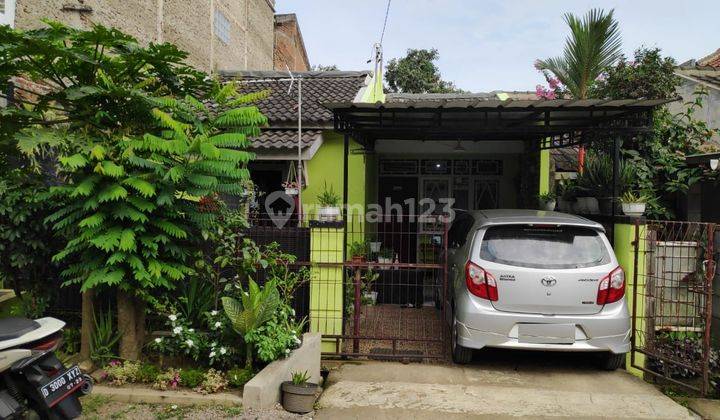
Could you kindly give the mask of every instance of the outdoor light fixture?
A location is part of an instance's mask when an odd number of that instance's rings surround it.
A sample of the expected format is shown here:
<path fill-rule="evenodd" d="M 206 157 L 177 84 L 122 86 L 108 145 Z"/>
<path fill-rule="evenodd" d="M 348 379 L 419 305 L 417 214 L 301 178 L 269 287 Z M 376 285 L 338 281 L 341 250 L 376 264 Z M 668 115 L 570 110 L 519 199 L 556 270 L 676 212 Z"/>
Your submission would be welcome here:
<path fill-rule="evenodd" d="M 720 160 L 720 159 L 710 159 L 709 164 L 710 162 L 710 168 L 713 170 L 717 170 Z"/>

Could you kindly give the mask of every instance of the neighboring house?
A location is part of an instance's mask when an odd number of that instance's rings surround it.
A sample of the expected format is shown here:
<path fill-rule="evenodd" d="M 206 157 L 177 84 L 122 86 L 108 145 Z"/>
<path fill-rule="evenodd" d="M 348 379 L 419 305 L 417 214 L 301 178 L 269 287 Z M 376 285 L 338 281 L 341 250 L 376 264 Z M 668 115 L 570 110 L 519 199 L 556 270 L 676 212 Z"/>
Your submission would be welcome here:
<path fill-rule="evenodd" d="M 78 28 L 88 28 L 95 23 L 116 28 L 137 38 L 141 43 L 158 42 L 170 42 L 189 53 L 188 62 L 202 71 L 271 70 L 277 68 L 284 70 L 288 59 L 291 69 L 302 70 L 302 64 L 309 68 L 307 56 L 295 15 L 278 15 L 280 27 L 275 20 L 275 0 L 41 0 L 0 0 L 0 24 L 10 24 L 22 30 L 41 27 L 45 18 L 59 21 Z M 276 28 L 280 33 L 281 46 L 275 46 Z M 283 51 L 283 57 L 275 57 L 275 50 Z"/>
<path fill-rule="evenodd" d="M 710 128 L 720 129 L 720 49 L 704 58 L 697 60 L 690 60 L 682 64 L 677 68 L 675 73 L 683 80 L 677 91 L 684 101 L 670 104 L 669 108 L 674 114 L 683 110 L 686 102 L 693 101 L 696 93 L 699 89 L 703 89 L 707 94 L 703 101 L 703 107 L 694 114 L 695 118 L 705 121 Z M 720 135 L 716 134 L 712 140 L 716 143 L 720 143 Z"/>
<path fill-rule="evenodd" d="M 276 14 L 275 19 L 274 67 L 274 69 L 280 71 L 288 69 L 292 71 L 306 71 L 310 70 L 310 65 L 301 31 L 295 14 Z"/>

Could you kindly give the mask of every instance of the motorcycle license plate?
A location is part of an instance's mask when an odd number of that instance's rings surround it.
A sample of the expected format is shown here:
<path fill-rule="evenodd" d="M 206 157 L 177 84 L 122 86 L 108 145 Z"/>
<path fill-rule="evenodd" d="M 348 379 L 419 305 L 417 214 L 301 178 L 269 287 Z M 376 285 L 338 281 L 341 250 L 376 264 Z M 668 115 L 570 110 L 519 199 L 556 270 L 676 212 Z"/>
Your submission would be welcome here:
<path fill-rule="evenodd" d="M 40 393 L 48 407 L 52 407 L 83 385 L 85 380 L 79 367 L 77 366 L 72 366 L 64 372 L 54 377 L 46 384 L 39 388 Z"/>

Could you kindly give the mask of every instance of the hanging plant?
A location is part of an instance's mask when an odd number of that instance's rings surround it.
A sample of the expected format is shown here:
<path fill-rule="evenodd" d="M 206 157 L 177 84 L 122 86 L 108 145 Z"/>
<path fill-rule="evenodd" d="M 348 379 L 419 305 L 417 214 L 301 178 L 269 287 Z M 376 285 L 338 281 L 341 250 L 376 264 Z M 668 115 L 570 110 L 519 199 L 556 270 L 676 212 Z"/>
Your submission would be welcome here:
<path fill-rule="evenodd" d="M 291 161 L 289 167 L 288 174 L 285 182 L 282 183 L 282 187 L 285 189 L 285 193 L 291 196 L 295 196 L 299 194 L 299 186 L 297 172 L 295 168 L 295 164 L 294 161 Z"/>

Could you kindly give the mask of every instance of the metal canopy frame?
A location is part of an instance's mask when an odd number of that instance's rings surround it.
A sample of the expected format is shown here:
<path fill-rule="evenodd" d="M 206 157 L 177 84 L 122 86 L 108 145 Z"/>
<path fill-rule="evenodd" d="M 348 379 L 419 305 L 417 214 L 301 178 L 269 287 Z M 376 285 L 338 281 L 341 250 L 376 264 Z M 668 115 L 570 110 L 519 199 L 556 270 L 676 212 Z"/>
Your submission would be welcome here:
<path fill-rule="evenodd" d="M 351 137 L 367 150 L 374 150 L 376 140 L 493 141 L 524 141 L 532 151 L 607 142 L 612 144 L 613 167 L 613 201 L 619 200 L 619 166 L 622 141 L 653 130 L 653 109 L 679 98 L 645 100 L 639 99 L 602 100 L 598 99 L 575 100 L 571 99 L 541 100 L 501 100 L 490 97 L 463 98 L 450 96 L 440 97 L 418 95 L 414 98 L 398 99 L 385 103 L 323 103 L 325 107 L 334 112 L 334 129 L 344 135 L 343 184 L 344 217 L 347 221 L 348 161 L 349 141 Z M 616 212 L 614 204 L 612 214 Z"/>
<path fill-rule="evenodd" d="M 627 137 L 652 130 L 652 112 L 656 107 L 675 100 L 671 99 L 645 100 L 537 100 L 530 101 L 496 100 L 449 100 L 413 100 L 374 104 L 366 103 L 329 103 L 323 104 L 334 112 L 334 129 L 341 133 L 348 134 L 369 150 L 373 150 L 375 141 L 380 139 L 453 141 L 462 140 L 478 141 L 491 140 L 529 140 L 537 149 L 548 149 L 587 144 L 602 138 Z"/>

